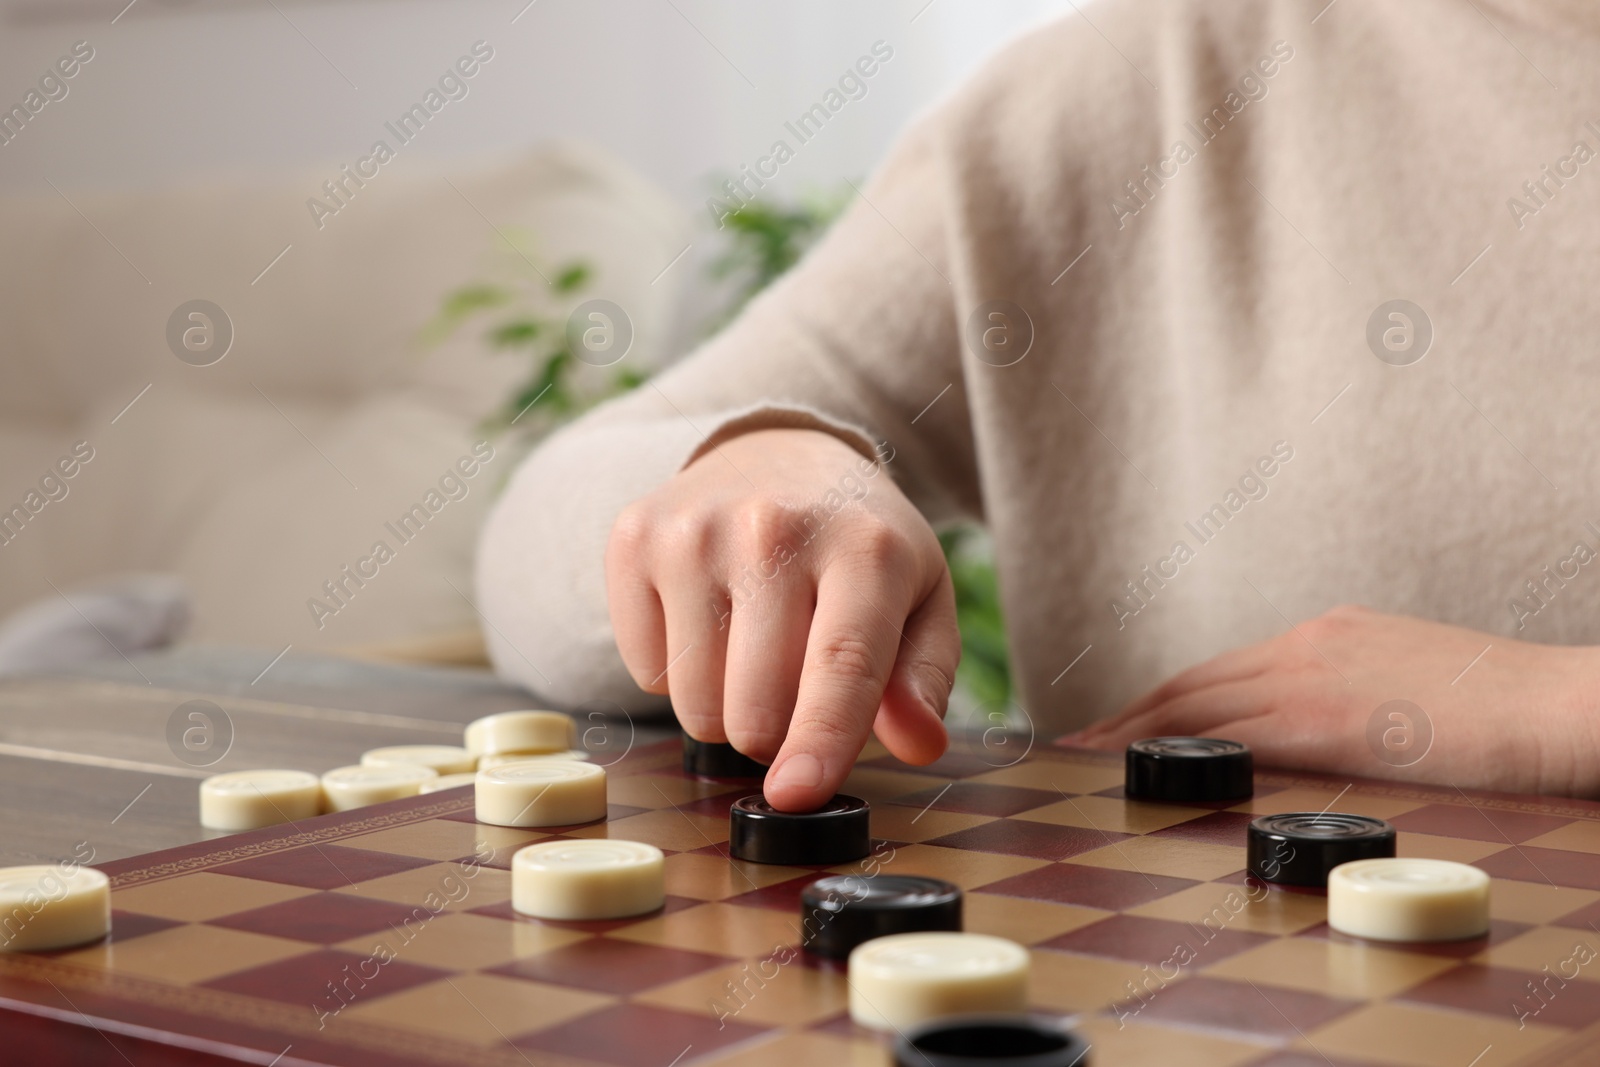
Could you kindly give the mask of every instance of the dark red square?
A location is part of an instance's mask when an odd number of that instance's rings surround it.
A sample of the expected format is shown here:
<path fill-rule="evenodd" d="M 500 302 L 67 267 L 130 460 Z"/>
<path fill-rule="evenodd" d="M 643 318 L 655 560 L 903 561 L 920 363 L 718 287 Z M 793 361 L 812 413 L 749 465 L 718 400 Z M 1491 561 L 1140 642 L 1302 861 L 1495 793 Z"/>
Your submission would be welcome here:
<path fill-rule="evenodd" d="M 905 763 L 891 756 L 885 756 L 861 762 L 860 766 L 873 767 L 949 779 L 959 779 L 997 770 L 1018 762 L 1011 754 L 1000 752 L 990 757 L 976 755 L 969 751 L 960 738 L 956 738 L 947 752 L 938 760 L 931 764 L 919 767 Z"/>
<path fill-rule="evenodd" d="M 185 924 L 179 921 L 113 909 L 112 914 L 112 929 L 109 937 L 109 941 L 124 942 L 142 936 Z"/>
<path fill-rule="evenodd" d="M 1187 923 L 1117 914 L 1044 942 L 1037 947 L 1156 965 L 1158 973 L 1163 965 L 1185 971 L 1208 966 L 1243 951 L 1275 940 L 1273 936 L 1191 925 Z"/>
<path fill-rule="evenodd" d="M 916 808 L 995 816 L 1010 816 L 1044 806 L 1062 799 L 1062 794 L 1051 791 L 1021 787 L 957 782 L 944 786 L 921 790 L 896 798 L 895 803 Z"/>
<path fill-rule="evenodd" d="M 1176 806 L 1191 807 L 1215 811 L 1221 811 L 1235 806 L 1240 803 L 1240 799 L 1228 799 L 1217 801 L 1160 801 L 1160 803 Z M 1118 799 L 1127 799 L 1123 785 L 1116 785 L 1096 792 L 1092 795 Z M 1257 785 L 1252 794 L 1253 799 L 1261 799 L 1282 791 L 1278 788 L 1263 788 Z"/>
<path fill-rule="evenodd" d="M 1109 833 L 1090 829 L 1057 826 L 1021 820 L 1001 819 L 933 839 L 926 844 L 975 851 L 992 852 L 1058 861 L 1135 836 L 1123 833 Z"/>
<path fill-rule="evenodd" d="M 373 850 L 325 844 L 303 846 L 210 868 L 213 872 L 277 883 L 319 889 L 329 889 L 353 885 L 368 880 L 430 865 L 434 860 L 386 853 Z"/>
<path fill-rule="evenodd" d="M 639 916 L 632 916 L 618 919 L 581 921 L 541 919 L 515 912 L 509 900 L 467 909 L 473 914 L 516 921 L 536 923 L 596 934 L 600 934 L 632 925 L 643 920 L 660 916 L 700 905 L 705 902 L 696 899 L 667 895 L 661 909 Z"/>
<path fill-rule="evenodd" d="M 1149 971 L 1132 996 L 1108 1009 L 1120 1022 L 1129 1021 L 1174 1023 L 1250 1037 L 1289 1041 L 1360 1006 L 1363 1002 L 1277 987 L 1268 993 L 1245 983 L 1217 979 L 1201 975 L 1176 982 Z"/>
<path fill-rule="evenodd" d="M 1473 863 L 1493 877 L 1551 884 L 1568 887 L 1600 890 L 1600 856 L 1583 853 L 1524 845 L 1520 845 L 1497 852 Z"/>
<path fill-rule="evenodd" d="M 517 960 L 493 969 L 494 973 L 605 993 L 629 995 L 714 968 L 728 965 L 732 961 L 727 957 L 617 939 L 597 937 L 548 952 Z"/>
<path fill-rule="evenodd" d="M 765 908 L 792 913 L 798 916 L 801 905 L 800 895 L 804 888 L 817 880 L 819 875 L 810 874 L 759 888 L 725 899 L 724 903 Z"/>
<path fill-rule="evenodd" d="M 1589 929 L 1600 934 L 1600 902 L 1596 902 L 1568 914 L 1554 921 L 1551 925 L 1570 928 Z"/>
<path fill-rule="evenodd" d="M 692 1048 L 694 1061 L 731 1045 L 746 1041 L 770 1029 L 711 1014 L 692 1014 L 637 1004 L 623 1004 L 583 1016 L 551 1028 L 516 1037 L 512 1042 L 517 1048 L 621 1065 L 678 1063 Z"/>
<path fill-rule="evenodd" d="M 689 802 L 675 805 L 680 812 L 706 815 L 724 819 L 729 818 L 732 805 L 746 794 L 735 791 L 701 798 Z"/>
<path fill-rule="evenodd" d="M 1196 881 L 1065 863 L 1059 863 L 1029 871 L 980 887 L 980 892 L 1094 907 L 1112 910 L 1125 910 L 1166 896 L 1200 883 Z"/>
<path fill-rule="evenodd" d="M 1256 816 L 1251 813 L 1227 811 L 1216 811 L 1153 832 L 1150 836 L 1175 838 L 1203 843 L 1242 847 L 1247 844 L 1247 827 Z"/>
<path fill-rule="evenodd" d="M 1401 994 L 1398 999 L 1487 1015 L 1505 1015 L 1529 1022 L 1576 1028 L 1586 1026 L 1600 1016 L 1600 983 L 1581 977 L 1569 979 L 1565 976 L 1580 974 L 1581 959 L 1590 957 L 1580 956 L 1569 962 L 1564 958 L 1551 959 L 1549 972 L 1524 972 L 1504 968 L 1464 965 L 1451 969 Z"/>
<path fill-rule="evenodd" d="M 1439 803 L 1428 805 L 1399 815 L 1389 820 L 1397 829 L 1454 838 L 1518 844 L 1571 823 L 1573 819 L 1569 817 L 1523 812 L 1498 810 L 1466 804 Z"/>
<path fill-rule="evenodd" d="M 341 950 L 322 949 L 200 983 L 205 987 L 306 1007 L 318 1012 L 337 1013 L 343 1006 L 369 1000 L 447 977 L 451 972 L 394 959 L 384 962 L 374 956 L 365 956 Z"/>
<path fill-rule="evenodd" d="M 383 930 L 391 943 L 406 940 L 400 932 L 390 932 L 390 926 L 408 930 L 423 927 L 435 915 L 428 908 L 360 897 L 344 893 L 323 892 L 209 920 L 208 925 L 322 944 L 333 944 L 350 938 Z"/>

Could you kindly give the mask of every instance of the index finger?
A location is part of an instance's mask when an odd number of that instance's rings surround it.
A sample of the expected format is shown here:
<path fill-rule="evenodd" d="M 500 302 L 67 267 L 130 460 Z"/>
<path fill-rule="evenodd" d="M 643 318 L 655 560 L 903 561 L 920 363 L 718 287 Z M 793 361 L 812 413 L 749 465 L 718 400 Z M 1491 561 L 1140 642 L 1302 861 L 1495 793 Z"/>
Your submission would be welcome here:
<path fill-rule="evenodd" d="M 794 713 L 787 735 L 765 780 L 764 793 L 773 807 L 786 811 L 813 811 L 836 793 L 869 736 L 898 654 L 904 620 L 908 614 L 904 599 L 881 575 L 859 573 L 847 578 L 838 567 L 825 571 L 820 583 Z"/>

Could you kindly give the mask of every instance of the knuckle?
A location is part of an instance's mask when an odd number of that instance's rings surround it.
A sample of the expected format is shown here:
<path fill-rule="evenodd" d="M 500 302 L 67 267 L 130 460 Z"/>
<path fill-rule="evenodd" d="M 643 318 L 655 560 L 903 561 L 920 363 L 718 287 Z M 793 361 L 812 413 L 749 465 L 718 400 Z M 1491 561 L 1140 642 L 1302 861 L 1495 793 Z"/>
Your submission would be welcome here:
<path fill-rule="evenodd" d="M 793 539 L 795 516 L 791 508 L 777 501 L 759 497 L 742 504 L 735 521 L 741 549 L 745 555 L 764 561 L 785 549 Z"/>
<path fill-rule="evenodd" d="M 849 534 L 847 548 L 851 556 L 865 565 L 881 571 L 891 571 L 903 567 L 914 558 L 914 547 L 910 537 L 897 526 L 876 517 L 855 525 Z"/>
<path fill-rule="evenodd" d="M 650 540 L 653 522 L 648 510 L 642 503 L 635 502 L 623 507 L 612 526 L 608 543 L 608 550 L 617 556 L 626 558 L 642 552 Z"/>
<path fill-rule="evenodd" d="M 823 641 L 814 652 L 812 659 L 813 666 L 830 676 L 852 682 L 862 682 L 875 680 L 877 675 L 877 659 L 870 641 L 858 635 L 838 634 Z"/>

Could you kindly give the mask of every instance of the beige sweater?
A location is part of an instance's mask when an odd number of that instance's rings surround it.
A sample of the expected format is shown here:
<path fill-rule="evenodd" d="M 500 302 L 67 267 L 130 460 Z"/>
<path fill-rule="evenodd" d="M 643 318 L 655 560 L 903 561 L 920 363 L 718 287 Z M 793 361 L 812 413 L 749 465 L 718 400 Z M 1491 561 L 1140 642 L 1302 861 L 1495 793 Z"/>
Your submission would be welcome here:
<path fill-rule="evenodd" d="M 826 426 L 863 448 L 887 441 L 893 478 L 934 522 L 978 518 L 993 532 L 1022 705 L 1048 735 L 1101 718 L 1174 671 L 1347 601 L 1547 643 L 1600 643 L 1600 466 L 1590 440 L 1600 315 L 1600 5 L 1582 0 L 1336 0 L 1110 0 L 1030 34 L 911 128 L 824 243 L 725 332 L 646 388 L 594 412 L 546 442 L 517 473 L 483 535 L 477 585 L 499 671 L 557 702 L 660 706 L 633 687 L 611 642 L 601 556 L 618 508 L 667 479 L 711 439 L 759 426 Z M 1390 319 L 1390 300 L 1410 300 L 1424 312 Z"/>

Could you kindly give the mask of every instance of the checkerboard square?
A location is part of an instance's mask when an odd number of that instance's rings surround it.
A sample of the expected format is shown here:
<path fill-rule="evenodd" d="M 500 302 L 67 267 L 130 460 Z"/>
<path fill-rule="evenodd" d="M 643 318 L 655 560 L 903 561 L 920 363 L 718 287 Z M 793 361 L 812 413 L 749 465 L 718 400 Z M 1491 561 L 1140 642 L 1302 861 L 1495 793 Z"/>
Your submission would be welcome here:
<path fill-rule="evenodd" d="M 1172 825 L 1194 820 L 1201 814 L 1192 807 L 1129 802 L 1093 795 L 1068 797 L 1018 815 L 1021 819 L 1058 825 L 1082 827 L 1099 831 L 1110 831 L 1133 834 L 1146 834 Z"/>
<path fill-rule="evenodd" d="M 634 1003 L 645 1003 L 695 1014 L 708 1013 L 720 1018 L 724 1013 L 745 1023 L 769 1026 L 804 1026 L 836 1015 L 848 1006 L 848 983 L 844 971 L 804 966 L 799 956 L 787 963 L 780 955 L 712 970 L 653 989 L 634 998 Z"/>
<path fill-rule="evenodd" d="M 1581 977 L 1566 978 L 1562 976 L 1582 974 L 1575 962 L 1562 970 L 1559 960 L 1551 962 L 1548 974 L 1474 965 L 1461 966 L 1443 973 L 1401 994 L 1400 1000 L 1492 1016 L 1510 1015 L 1514 1019 L 1579 1029 L 1600 1019 L 1600 983 Z"/>
<path fill-rule="evenodd" d="M 174 927 L 182 924 L 175 920 L 125 911 L 114 908 L 112 912 L 112 929 L 107 941 L 125 943 L 134 939 Z"/>
<path fill-rule="evenodd" d="M 1151 833 L 1152 837 L 1164 839 L 1176 839 L 1214 845 L 1239 846 L 1247 841 L 1248 825 L 1256 817 L 1253 813 L 1230 811 L 1215 811 L 1186 821 L 1155 830 Z"/>
<path fill-rule="evenodd" d="M 518 1037 L 512 1043 L 531 1052 L 546 1052 L 610 1064 L 673 1063 L 691 1048 L 699 1057 L 754 1038 L 768 1029 L 731 1019 L 721 1022 L 709 1015 L 687 1013 L 640 1004 L 625 1004 L 586 1015 L 561 1025 Z"/>
<path fill-rule="evenodd" d="M 493 968 L 494 973 L 604 993 L 624 995 L 633 994 L 710 969 L 728 965 L 729 957 L 602 937 L 598 937 Z"/>
<path fill-rule="evenodd" d="M 1239 953 L 1273 943 L 1274 938 L 1227 929 L 1195 928 L 1189 924 L 1127 915 L 1114 915 L 1044 942 L 1038 947 L 1158 965 L 1173 961 L 1180 967 L 1208 967 Z"/>
<path fill-rule="evenodd" d="M 202 922 L 208 919 L 310 894 L 316 889 L 248 878 L 200 871 L 175 877 L 146 882 L 124 888 L 113 888 L 113 907 L 184 922 Z"/>
<path fill-rule="evenodd" d="M 487 974 L 468 973 L 421 985 L 375 999 L 356 998 L 338 1019 L 396 1028 L 428 1037 L 463 1041 L 486 1049 L 504 1050 L 506 1036 L 539 1027 L 554 1026 L 615 1004 L 613 997 Z"/>
<path fill-rule="evenodd" d="M 302 846 L 222 865 L 211 869 L 215 873 L 317 889 L 330 889 L 429 865 L 435 861 L 425 858 L 391 854 L 331 844 Z"/>
<path fill-rule="evenodd" d="M 563 832 L 562 836 L 577 838 L 613 838 L 643 842 L 668 851 L 688 851 L 710 845 L 718 845 L 727 841 L 729 833 L 728 820 L 666 808 L 646 812 L 613 821 L 599 822 Z"/>
<path fill-rule="evenodd" d="M 815 873 L 793 867 L 751 863 L 695 853 L 679 853 L 666 857 L 664 866 L 667 893 L 679 896 L 705 900 L 723 900 L 796 878 L 815 878 Z"/>
<path fill-rule="evenodd" d="M 967 892 L 963 901 L 963 928 L 968 931 L 1002 937 L 1024 945 L 1032 945 L 1107 917 L 1108 912 L 1095 908 L 997 895 L 985 892 Z"/>
<path fill-rule="evenodd" d="M 742 958 L 766 957 L 785 947 L 799 945 L 801 938 L 798 908 L 785 912 L 759 908 L 736 907 L 731 903 L 711 902 L 642 921 L 607 935 L 620 939 Z"/>
<path fill-rule="evenodd" d="M 280 937 L 211 928 L 199 925 L 174 925 L 132 940 L 99 943 L 64 955 L 59 958 L 86 967 L 102 968 L 114 974 L 137 976 L 152 980 L 187 985 L 208 981 L 227 974 L 305 954 L 310 948 L 304 943 Z"/>
<path fill-rule="evenodd" d="M 873 833 L 887 840 L 916 843 L 947 835 L 992 821 L 990 816 L 920 808 L 894 803 L 879 803 L 872 806 L 871 819 Z"/>
<path fill-rule="evenodd" d="M 1510 1011 L 1488 1016 L 1402 1003 L 1375 1003 L 1340 1017 L 1327 1025 L 1306 1033 L 1308 1044 L 1329 1056 L 1344 1056 L 1364 1062 L 1413 1064 L 1419 1067 L 1502 1067 L 1526 1061 L 1564 1034 L 1563 1030 L 1532 1022 L 1521 1028 Z"/>
<path fill-rule="evenodd" d="M 379 930 L 424 924 L 433 917 L 433 912 L 421 904 L 409 905 L 387 901 L 367 899 L 329 891 L 210 920 L 209 925 L 264 934 L 290 937 L 297 940 L 326 945 Z"/>
<path fill-rule="evenodd" d="M 1320 1026 L 1363 1005 L 1360 1000 L 1335 998 L 1315 993 L 1277 988 L 1267 992 L 1259 986 L 1200 975 L 1162 987 L 1139 990 L 1139 995 L 1109 1009 L 1118 1019 L 1137 1018 L 1140 1022 L 1187 1026 L 1249 1038 L 1288 1041 L 1307 1030 Z"/>
<path fill-rule="evenodd" d="M 753 889 L 727 898 L 728 904 L 774 910 L 789 914 L 798 915 L 801 907 L 801 895 L 804 889 L 821 877 L 827 876 L 825 872 L 808 871 L 796 877 Z"/>
<path fill-rule="evenodd" d="M 1398 815 L 1390 819 L 1397 829 L 1456 838 L 1464 838 L 1493 842 L 1517 844 L 1565 826 L 1572 822 L 1571 818 L 1535 813 L 1501 810 L 1463 803 L 1459 804 L 1430 804 Z"/>
<path fill-rule="evenodd" d="M 1477 861 L 1474 865 L 1484 870 L 1495 878 L 1546 883 L 1580 889 L 1600 890 L 1600 865 L 1595 856 L 1585 853 L 1522 845 L 1508 848 Z"/>
<path fill-rule="evenodd" d="M 983 892 L 1114 910 L 1122 910 L 1159 899 L 1197 884 L 1194 880 L 1147 875 L 1135 872 L 1084 866 L 1068 862 L 1049 865 L 984 886 Z"/>
<path fill-rule="evenodd" d="M 637 916 L 606 920 L 555 920 L 534 918 L 514 911 L 510 899 L 468 909 L 471 914 L 520 923 L 534 923 L 596 935 L 625 927 L 649 917 L 670 913 L 699 905 L 701 901 L 694 899 L 667 895 L 661 909 L 644 917 Z"/>
<path fill-rule="evenodd" d="M 992 822 L 930 840 L 929 845 L 1060 861 L 1105 846 L 1108 841 L 1132 839 L 1133 835 L 1113 834 L 1073 827 L 1063 827 L 1011 819 L 999 819 Z"/>
<path fill-rule="evenodd" d="M 1020 787 L 989 784 L 956 782 L 921 790 L 897 798 L 897 803 L 918 808 L 1000 817 L 1013 815 L 1057 802 L 1061 799 L 1057 792 Z"/>
<path fill-rule="evenodd" d="M 314 1011 L 338 1013 L 345 1004 L 370 1001 L 402 990 L 444 978 L 449 972 L 396 959 L 383 962 L 374 957 L 333 949 L 320 949 L 204 982 L 205 987 L 288 1004 Z"/>

